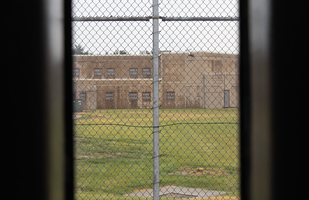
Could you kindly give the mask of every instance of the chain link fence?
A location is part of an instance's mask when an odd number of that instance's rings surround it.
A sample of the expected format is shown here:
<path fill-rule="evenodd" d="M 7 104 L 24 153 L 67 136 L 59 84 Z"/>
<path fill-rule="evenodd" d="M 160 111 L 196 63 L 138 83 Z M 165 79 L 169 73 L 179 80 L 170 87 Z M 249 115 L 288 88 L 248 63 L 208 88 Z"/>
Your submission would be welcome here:
<path fill-rule="evenodd" d="M 73 30 L 73 86 L 75 161 L 75 199 L 143 199 L 147 198 L 182 199 L 196 198 L 239 199 L 239 99 L 238 66 L 238 0 L 218 0 L 201 1 L 197 0 L 150 1 L 146 0 L 104 1 L 94 0 L 73 0 L 72 26 Z"/>

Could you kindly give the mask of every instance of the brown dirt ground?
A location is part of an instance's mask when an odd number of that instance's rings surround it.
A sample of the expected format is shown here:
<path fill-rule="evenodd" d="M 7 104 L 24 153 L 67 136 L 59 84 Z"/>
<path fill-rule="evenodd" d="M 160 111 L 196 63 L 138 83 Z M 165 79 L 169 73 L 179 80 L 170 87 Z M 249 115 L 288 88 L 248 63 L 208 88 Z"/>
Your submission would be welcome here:
<path fill-rule="evenodd" d="M 173 172 L 169 173 L 170 174 L 188 175 L 195 176 L 199 176 L 204 175 L 214 177 L 219 176 L 226 175 L 230 174 L 228 172 L 223 169 L 225 168 L 192 168 L 188 166 L 183 166 L 185 167 L 181 167 Z"/>
<path fill-rule="evenodd" d="M 204 198 L 194 199 L 197 200 L 240 200 L 240 197 L 232 196 L 213 196 L 215 197 Z"/>

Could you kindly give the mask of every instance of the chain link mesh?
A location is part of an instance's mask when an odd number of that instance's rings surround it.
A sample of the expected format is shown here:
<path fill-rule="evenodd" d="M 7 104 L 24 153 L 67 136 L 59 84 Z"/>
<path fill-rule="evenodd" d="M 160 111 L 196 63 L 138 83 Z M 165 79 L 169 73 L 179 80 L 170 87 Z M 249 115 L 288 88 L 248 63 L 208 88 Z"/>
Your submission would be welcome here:
<path fill-rule="evenodd" d="M 239 25 L 237 20 L 211 20 L 211 17 L 221 17 L 232 18 L 238 16 L 238 0 L 224 1 L 218 0 L 200 1 L 196 0 L 186 1 L 159 1 L 159 48 L 158 81 L 159 115 L 154 117 L 154 66 L 153 61 L 155 57 L 153 35 L 153 2 L 148 0 L 105 1 L 91 0 L 73 0 L 72 26 L 73 32 L 73 86 L 75 161 L 75 199 L 144 199 L 153 197 L 154 175 L 153 167 L 154 153 L 153 142 L 154 128 L 159 128 L 159 172 L 160 198 L 169 199 L 208 198 L 223 199 L 239 199 L 239 132 L 238 33 Z M 159 118 L 159 127 L 154 127 L 153 120 Z M 73 20 L 82 17 L 88 20 Z"/>

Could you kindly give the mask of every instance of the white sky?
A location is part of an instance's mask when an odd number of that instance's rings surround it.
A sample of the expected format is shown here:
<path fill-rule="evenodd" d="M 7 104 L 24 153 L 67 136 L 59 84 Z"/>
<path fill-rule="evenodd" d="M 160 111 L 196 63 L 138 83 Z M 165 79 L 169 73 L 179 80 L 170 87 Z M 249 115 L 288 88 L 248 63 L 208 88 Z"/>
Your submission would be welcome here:
<path fill-rule="evenodd" d="M 238 53 L 239 43 L 239 22 L 164 22 L 160 20 L 160 24 L 159 28 L 160 32 L 160 42 L 159 46 L 160 50 L 170 50 L 174 52 L 184 51 L 188 49 L 192 51 L 200 51 L 230 53 Z M 127 51 L 131 54 L 138 54 L 142 51 L 146 50 L 151 51 L 152 47 L 152 20 L 148 21 L 130 22 L 73 22 L 73 43 L 82 45 L 85 49 L 95 54 L 105 54 L 105 52 L 111 53 L 118 49 Z M 167 0 L 161 1 L 159 7 L 159 16 L 190 17 L 238 17 L 238 0 Z M 123 1 L 107 0 L 103 1 L 97 0 L 73 0 L 73 17 L 120 16 L 152 16 L 152 0 L 127 0 Z"/>

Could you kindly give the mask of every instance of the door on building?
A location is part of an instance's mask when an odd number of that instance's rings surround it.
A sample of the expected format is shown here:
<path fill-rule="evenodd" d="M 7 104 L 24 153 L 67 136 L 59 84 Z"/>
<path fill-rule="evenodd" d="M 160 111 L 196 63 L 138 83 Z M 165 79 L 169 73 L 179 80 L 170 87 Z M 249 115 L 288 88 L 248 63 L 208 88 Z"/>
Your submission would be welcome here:
<path fill-rule="evenodd" d="M 185 103 L 185 107 L 188 108 L 202 108 L 203 103 L 202 100 L 203 100 L 201 96 L 203 93 L 202 87 L 196 86 L 186 86 L 186 90 L 185 95 L 186 96 Z"/>
<path fill-rule="evenodd" d="M 115 109 L 115 106 L 114 99 L 115 101 L 114 92 L 106 92 L 105 95 L 105 99 L 106 109 Z"/>
<path fill-rule="evenodd" d="M 137 99 L 138 101 L 138 96 L 137 92 L 131 92 L 129 93 L 129 97 L 131 108 L 132 109 L 137 109 L 138 107 L 138 103 Z"/>
<path fill-rule="evenodd" d="M 224 107 L 227 108 L 225 107 L 230 107 L 230 99 L 229 94 L 230 96 L 229 91 L 230 90 L 224 90 Z"/>

